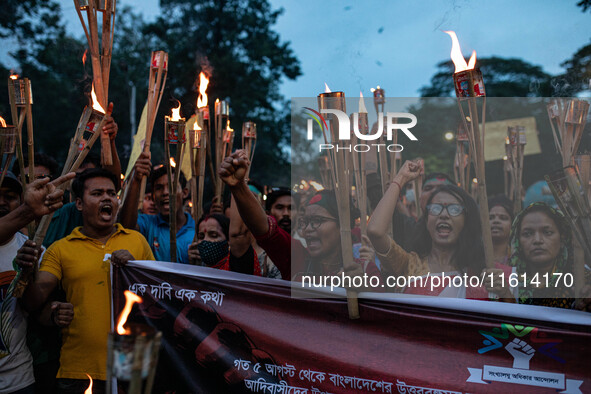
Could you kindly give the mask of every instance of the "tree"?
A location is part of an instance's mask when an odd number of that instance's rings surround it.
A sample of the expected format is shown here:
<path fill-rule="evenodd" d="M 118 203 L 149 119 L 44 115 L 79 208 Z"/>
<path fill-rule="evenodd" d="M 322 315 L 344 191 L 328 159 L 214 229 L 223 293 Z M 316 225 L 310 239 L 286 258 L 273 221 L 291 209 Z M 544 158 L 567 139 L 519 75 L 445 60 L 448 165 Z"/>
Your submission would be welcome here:
<path fill-rule="evenodd" d="M 55 26 L 57 21 L 59 20 L 60 8 L 59 4 L 52 0 L 2 0 L 2 6 L 3 10 L 0 14 L 0 38 L 14 37 L 21 41 L 28 40 L 37 36 L 45 34 L 44 26 Z"/>
<path fill-rule="evenodd" d="M 591 0 L 580 0 L 576 5 L 582 8 L 582 12 L 586 12 L 589 9 L 591 9 Z"/>
<path fill-rule="evenodd" d="M 182 102 L 185 115 L 189 116 L 194 111 L 197 95 L 196 78 L 201 70 L 211 75 L 208 95 L 213 115 L 213 102 L 217 98 L 229 100 L 231 112 L 231 125 L 237 132 L 235 147 L 240 147 L 240 133 L 242 122 L 252 120 L 257 123 L 258 137 L 255 157 L 251 176 L 262 182 L 287 184 L 289 177 L 288 161 L 281 147 L 289 143 L 290 127 L 288 105 L 278 91 L 282 78 L 294 79 L 301 74 L 299 63 L 288 44 L 281 41 L 279 35 L 271 29 L 282 11 L 273 9 L 267 0 L 225 0 L 215 1 L 163 0 L 161 4 L 163 15 L 146 30 L 158 38 L 169 55 L 168 98 L 175 97 Z M 162 106 L 165 113 L 169 113 L 170 107 L 165 95 Z"/>
<path fill-rule="evenodd" d="M 555 87 L 565 92 L 567 96 L 573 96 L 581 92 L 591 90 L 591 42 L 587 45 L 582 47 L 569 59 L 563 62 L 561 66 L 565 68 L 565 73 L 562 75 L 556 78 Z"/>

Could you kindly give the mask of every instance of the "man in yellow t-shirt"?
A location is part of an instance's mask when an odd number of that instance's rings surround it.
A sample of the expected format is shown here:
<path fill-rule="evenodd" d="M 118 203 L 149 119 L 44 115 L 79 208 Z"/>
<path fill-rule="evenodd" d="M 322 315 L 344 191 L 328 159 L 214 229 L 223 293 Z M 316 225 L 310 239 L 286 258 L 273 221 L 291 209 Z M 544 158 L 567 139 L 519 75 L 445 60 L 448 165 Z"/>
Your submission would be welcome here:
<path fill-rule="evenodd" d="M 84 225 L 73 230 L 70 235 L 52 244 L 44 254 L 35 282 L 28 287 L 23 297 L 27 309 L 34 310 L 44 303 L 48 296 L 61 282 L 68 302 L 74 305 L 74 316 L 70 326 L 63 330 L 63 341 L 58 376 L 58 391 L 65 393 L 81 393 L 89 384 L 86 372 L 95 380 L 94 393 L 102 391 L 106 377 L 107 335 L 110 330 L 110 265 L 122 265 L 131 260 L 154 260 L 153 254 L 145 238 L 138 232 L 126 229 L 115 223 L 119 204 L 116 195 L 116 178 L 109 172 L 102 169 L 88 169 L 75 178 L 72 189 L 76 197 L 76 207 L 82 212 Z M 17 263 L 24 269 L 30 269 L 38 253 L 33 244 L 28 248 L 22 248 Z"/>

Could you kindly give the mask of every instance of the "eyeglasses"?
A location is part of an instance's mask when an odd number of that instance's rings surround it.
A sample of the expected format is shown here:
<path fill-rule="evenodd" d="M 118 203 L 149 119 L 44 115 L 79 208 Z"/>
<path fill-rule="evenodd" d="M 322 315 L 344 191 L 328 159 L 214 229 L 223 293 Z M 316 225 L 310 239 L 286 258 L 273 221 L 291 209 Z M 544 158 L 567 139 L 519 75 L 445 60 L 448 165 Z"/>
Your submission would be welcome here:
<path fill-rule="evenodd" d="M 459 204 L 450 204 L 446 205 L 436 203 L 430 204 L 426 206 L 427 213 L 433 216 L 437 216 L 441 214 L 444 208 L 445 208 L 450 216 L 455 217 L 460 215 L 466 210 L 463 206 Z"/>
<path fill-rule="evenodd" d="M 337 219 L 320 216 L 312 216 L 308 217 L 301 217 L 298 221 L 298 228 L 299 230 L 303 230 L 309 225 L 311 226 L 312 230 L 315 230 L 319 228 L 324 222 L 329 221 L 337 221 Z"/>

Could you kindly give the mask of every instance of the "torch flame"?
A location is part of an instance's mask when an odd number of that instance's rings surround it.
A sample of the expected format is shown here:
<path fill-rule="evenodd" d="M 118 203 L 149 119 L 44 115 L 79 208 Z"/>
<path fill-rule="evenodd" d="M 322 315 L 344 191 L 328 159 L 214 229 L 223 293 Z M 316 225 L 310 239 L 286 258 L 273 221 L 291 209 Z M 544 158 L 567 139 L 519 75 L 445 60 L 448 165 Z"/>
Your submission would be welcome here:
<path fill-rule="evenodd" d="M 1 116 L 0 119 L 0 126 L 3 127 L 7 127 L 7 125 L 5 121 Z"/>
<path fill-rule="evenodd" d="M 326 82 L 325 83 L 325 93 L 331 93 L 331 91 Z"/>
<path fill-rule="evenodd" d="M 94 83 L 92 85 L 91 95 L 92 105 L 93 109 L 102 113 L 105 114 L 106 112 L 100 104 L 97 99 L 95 92 Z"/>
<path fill-rule="evenodd" d="M 199 125 L 197 121 L 195 119 L 195 122 L 193 124 L 193 130 L 198 131 L 203 129 L 199 126 Z"/>
<path fill-rule="evenodd" d="M 174 158 L 171 157 L 169 161 L 170 162 L 170 166 L 174 168 L 176 167 L 176 163 L 174 159 Z"/>
<path fill-rule="evenodd" d="M 88 50 L 87 48 L 83 54 L 82 59 L 83 65 L 85 65 L 87 58 Z"/>
<path fill-rule="evenodd" d="M 476 53 L 474 50 L 468 64 L 466 63 L 465 59 L 462 54 L 460 45 L 456 35 L 454 31 L 445 31 L 443 32 L 451 36 L 452 41 L 451 58 L 454 64 L 455 68 L 455 73 L 475 68 L 476 57 Z"/>
<path fill-rule="evenodd" d="M 124 293 L 126 298 L 126 302 L 125 306 L 120 315 L 117 325 L 117 333 L 121 335 L 127 335 L 131 333 L 131 330 L 123 328 L 131 311 L 132 307 L 134 303 L 142 303 L 142 298 L 130 291 L 126 290 Z"/>
<path fill-rule="evenodd" d="M 206 92 L 209 82 L 209 80 L 206 75 L 202 72 L 201 72 L 199 76 L 200 80 L 199 85 L 199 94 L 197 102 L 197 107 L 199 108 L 206 107 L 208 104 L 208 98 Z"/>
<path fill-rule="evenodd" d="M 88 387 L 85 391 L 84 394 L 92 394 L 93 379 L 92 378 L 90 375 L 86 374 L 90 380 L 90 383 Z"/>
<path fill-rule="evenodd" d="M 325 189 L 324 186 L 319 183 L 315 181 L 311 180 L 309 183 L 317 192 L 321 191 Z"/>
<path fill-rule="evenodd" d="M 367 113 L 367 111 L 366 107 L 364 103 L 364 98 L 362 93 L 360 90 L 359 108 L 359 113 Z"/>
<path fill-rule="evenodd" d="M 10 78 L 10 79 L 15 80 L 17 80 L 19 76 L 19 75 L 15 73 L 11 73 Z"/>
<path fill-rule="evenodd" d="M 230 132 L 232 132 L 235 130 L 230 127 L 230 121 L 228 118 L 227 123 L 226 130 Z"/>
<path fill-rule="evenodd" d="M 181 105 L 180 101 L 177 100 L 178 103 L 178 107 L 176 108 L 172 108 L 171 110 L 171 114 L 172 116 L 170 120 L 173 121 L 177 121 L 181 120 L 180 111 Z"/>
<path fill-rule="evenodd" d="M 476 61 L 476 52 L 474 49 L 468 63 L 468 69 L 474 69 Z"/>

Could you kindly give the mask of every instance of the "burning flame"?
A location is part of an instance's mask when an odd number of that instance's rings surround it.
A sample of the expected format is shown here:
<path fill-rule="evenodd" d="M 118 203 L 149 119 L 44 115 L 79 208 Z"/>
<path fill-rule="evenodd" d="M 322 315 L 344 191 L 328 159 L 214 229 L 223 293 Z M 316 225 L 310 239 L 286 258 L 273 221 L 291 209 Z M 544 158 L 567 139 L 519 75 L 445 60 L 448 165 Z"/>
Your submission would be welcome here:
<path fill-rule="evenodd" d="M 171 157 L 169 161 L 171 167 L 175 168 L 176 167 L 176 163 L 174 159 L 174 158 Z"/>
<path fill-rule="evenodd" d="M 317 192 L 321 191 L 325 189 L 321 184 L 315 181 L 311 180 L 309 183 Z"/>
<path fill-rule="evenodd" d="M 364 103 L 364 98 L 362 92 L 360 91 L 359 109 L 358 113 L 367 113 L 367 111 L 366 107 Z"/>
<path fill-rule="evenodd" d="M 451 58 L 454 64 L 455 68 L 455 73 L 463 71 L 472 69 L 475 67 L 476 59 L 476 51 L 473 51 L 468 64 L 466 63 L 465 59 L 462 54 L 460 45 L 458 41 L 457 37 L 454 31 L 445 31 L 443 32 L 451 36 L 452 41 Z"/>
<path fill-rule="evenodd" d="M 178 103 L 178 107 L 176 108 L 172 108 L 171 110 L 171 114 L 172 116 L 170 120 L 173 121 L 177 121 L 181 120 L 180 111 L 181 105 L 180 101 L 177 100 Z"/>
<path fill-rule="evenodd" d="M 199 76 L 200 80 L 199 85 L 199 94 L 197 102 L 197 107 L 199 108 L 206 107 L 208 104 L 208 98 L 206 92 L 209 82 L 209 80 L 203 72 L 201 72 Z"/>
<path fill-rule="evenodd" d="M 120 175 L 121 180 L 124 180 L 125 179 L 125 175 L 123 174 Z"/>
<path fill-rule="evenodd" d="M 117 325 L 117 333 L 121 335 L 127 335 L 131 333 L 131 330 L 123 328 L 131 311 L 132 307 L 134 303 L 142 303 L 142 298 L 130 291 L 126 290 L 124 293 L 126 298 L 126 303 L 124 308 L 120 315 Z"/>
<path fill-rule="evenodd" d="M 5 121 L 1 116 L 0 119 L 0 126 L 3 127 L 7 127 L 7 125 Z"/>
<path fill-rule="evenodd" d="M 234 132 L 234 128 L 233 130 L 230 126 L 230 121 L 228 118 L 227 123 L 226 130 L 230 132 Z"/>
<path fill-rule="evenodd" d="M 325 81 L 325 93 L 331 93 L 331 91 L 329 87 Z"/>
<path fill-rule="evenodd" d="M 84 394 L 92 394 L 93 379 L 92 378 L 90 375 L 86 374 L 90 380 L 90 383 L 88 387 L 85 391 Z"/>
<path fill-rule="evenodd" d="M 19 76 L 19 75 L 15 73 L 13 75 L 11 72 L 10 79 L 15 80 L 17 80 Z"/>
<path fill-rule="evenodd" d="M 106 112 L 100 104 L 97 99 L 94 86 L 94 82 L 92 85 L 91 95 L 92 105 L 93 109 L 102 113 L 105 114 Z"/>
<path fill-rule="evenodd" d="M 202 129 L 199 125 L 196 119 L 195 122 L 193 124 L 193 130 L 198 131 L 202 130 Z"/>
<path fill-rule="evenodd" d="M 85 64 L 87 59 L 88 49 L 86 49 L 82 57 L 82 60 L 84 66 Z"/>

